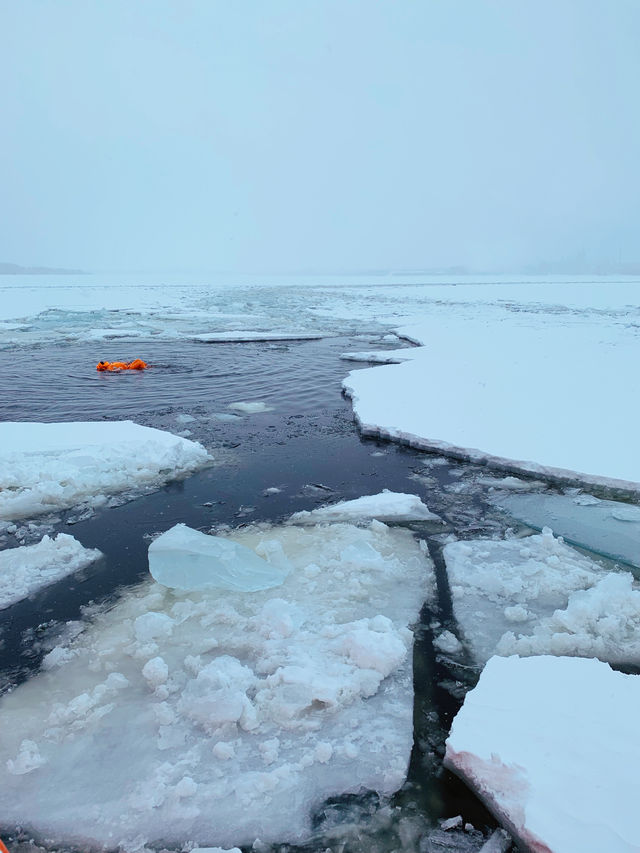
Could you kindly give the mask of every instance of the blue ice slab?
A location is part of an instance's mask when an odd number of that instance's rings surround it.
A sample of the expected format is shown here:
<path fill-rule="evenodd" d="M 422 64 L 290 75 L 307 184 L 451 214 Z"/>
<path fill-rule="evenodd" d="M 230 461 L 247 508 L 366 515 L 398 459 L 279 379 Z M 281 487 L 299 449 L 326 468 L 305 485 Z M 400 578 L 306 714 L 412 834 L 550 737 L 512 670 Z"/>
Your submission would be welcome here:
<path fill-rule="evenodd" d="M 640 506 L 615 501 L 601 500 L 590 495 L 518 494 L 491 499 L 493 504 L 533 528 L 540 529 L 547 527 L 570 543 L 640 569 Z"/>

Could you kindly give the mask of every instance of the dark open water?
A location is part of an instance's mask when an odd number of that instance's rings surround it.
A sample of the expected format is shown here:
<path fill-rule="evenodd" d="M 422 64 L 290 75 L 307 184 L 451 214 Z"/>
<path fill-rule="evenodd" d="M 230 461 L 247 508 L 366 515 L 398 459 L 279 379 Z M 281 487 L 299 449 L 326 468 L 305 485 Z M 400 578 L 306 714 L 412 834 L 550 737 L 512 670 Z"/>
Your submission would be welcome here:
<path fill-rule="evenodd" d="M 135 583 L 147 574 L 147 535 L 181 522 L 207 531 L 217 524 L 239 525 L 256 521 L 276 522 L 298 510 L 311 509 L 321 503 L 376 493 L 384 489 L 415 493 L 448 522 L 443 530 L 464 538 L 499 534 L 515 524 L 485 503 L 482 492 L 461 495 L 444 488 L 473 476 L 479 469 L 456 460 L 432 467 L 433 456 L 414 450 L 358 436 L 349 402 L 341 396 L 341 380 L 350 369 L 367 366 L 338 360 L 340 353 L 371 346 L 353 338 L 331 338 L 318 341 L 278 343 L 111 343 L 94 352 L 88 345 L 61 345 L 0 352 L 0 419 L 57 421 L 131 418 L 143 424 L 179 432 L 187 429 L 217 457 L 215 467 L 79 521 L 77 511 L 60 512 L 50 532 L 69 531 L 87 547 L 98 547 L 106 556 L 95 565 L 0 613 L 0 690 L 19 683 L 33 672 L 65 622 L 82 618 L 81 607 L 116 596 L 120 588 Z M 374 795 L 350 796 L 328 803 L 316 816 L 318 837 L 304 849 L 342 851 L 444 850 L 475 851 L 483 844 L 480 832 L 441 833 L 437 820 L 459 814 L 485 834 L 496 824 L 468 789 L 441 766 L 445 735 L 467 689 L 474 685 L 478 672 L 435 654 L 431 642 L 434 630 L 455 629 L 441 549 L 442 525 L 410 525 L 427 541 L 438 575 L 438 604 L 424 609 L 415 630 L 415 741 L 407 783 L 390 804 L 380 804 Z M 148 372 L 117 375 L 96 373 L 97 360 L 142 357 L 154 366 Z M 273 411 L 228 420 L 228 404 L 238 400 L 264 401 Z M 38 540 L 43 530 L 21 526 L 16 536 L 0 537 L 2 548 Z M 2 836 L 12 852 L 25 849 L 14 827 L 5 827 Z M 282 492 L 267 496 L 264 490 L 276 485 Z"/>

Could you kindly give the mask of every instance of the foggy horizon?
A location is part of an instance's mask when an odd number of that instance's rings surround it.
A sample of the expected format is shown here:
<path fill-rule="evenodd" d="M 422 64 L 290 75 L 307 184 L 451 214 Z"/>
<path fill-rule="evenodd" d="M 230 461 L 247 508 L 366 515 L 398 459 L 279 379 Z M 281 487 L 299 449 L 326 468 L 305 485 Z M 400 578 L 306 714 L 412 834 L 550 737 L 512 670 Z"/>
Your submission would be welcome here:
<path fill-rule="evenodd" d="M 144 272 L 296 275 L 467 270 L 471 273 L 639 271 L 640 179 L 636 165 L 640 126 L 635 88 L 640 75 L 640 5 L 631 1 L 571 0 L 514 3 L 503 0 L 382 4 L 280 0 L 239 6 L 230 2 L 70 2 L 0 0 L 2 88 L 0 102 L 7 130 L 0 144 L 4 162 L 0 262 L 28 267 L 71 268 L 89 272 Z"/>

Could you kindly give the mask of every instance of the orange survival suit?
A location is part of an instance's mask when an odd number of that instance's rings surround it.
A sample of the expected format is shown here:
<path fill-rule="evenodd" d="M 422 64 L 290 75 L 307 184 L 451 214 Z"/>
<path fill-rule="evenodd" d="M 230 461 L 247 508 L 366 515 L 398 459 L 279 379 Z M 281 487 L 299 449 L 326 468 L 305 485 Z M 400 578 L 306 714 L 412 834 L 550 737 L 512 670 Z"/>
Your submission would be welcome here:
<path fill-rule="evenodd" d="M 136 370 L 142 370 L 147 368 L 147 364 L 139 358 L 127 363 L 119 361 L 110 362 L 102 361 L 98 364 L 96 369 L 99 371 L 107 371 Z"/>

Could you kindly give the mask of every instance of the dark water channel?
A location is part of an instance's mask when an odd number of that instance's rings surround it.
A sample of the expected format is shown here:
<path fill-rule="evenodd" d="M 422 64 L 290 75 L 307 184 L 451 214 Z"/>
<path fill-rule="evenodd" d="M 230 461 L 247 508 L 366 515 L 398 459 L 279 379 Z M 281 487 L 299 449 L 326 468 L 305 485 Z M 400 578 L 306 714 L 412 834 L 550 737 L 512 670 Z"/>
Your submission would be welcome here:
<path fill-rule="evenodd" d="M 450 722 L 478 674 L 472 665 L 456 663 L 433 649 L 432 637 L 446 628 L 456 631 L 441 550 L 443 536 L 451 532 L 460 538 L 499 535 L 515 524 L 485 502 L 483 490 L 458 491 L 455 485 L 473 478 L 480 469 L 461 462 L 437 459 L 423 452 L 358 436 L 349 401 L 342 397 L 340 381 L 349 370 L 369 365 L 339 360 L 340 352 L 384 347 L 353 338 L 330 338 L 319 341 L 221 344 L 116 342 L 94 352 L 86 345 L 64 345 L 0 352 L 0 418 L 6 420 L 85 420 L 125 418 L 178 433 L 187 430 L 214 455 L 215 465 L 193 476 L 85 517 L 76 510 L 61 512 L 32 528 L 19 524 L 17 534 L 2 537 L 2 548 L 39 540 L 43 532 L 70 532 L 86 547 L 100 548 L 105 557 L 85 570 L 0 613 L 0 690 L 10 689 L 36 671 L 43 654 L 54 645 L 63 623 L 83 618 L 83 608 L 115 598 L 121 589 L 146 577 L 148 536 L 181 522 L 206 531 L 221 525 L 237 526 L 258 521 L 277 522 L 296 511 L 387 490 L 416 493 L 447 525 L 410 524 L 427 543 L 438 574 L 438 603 L 424 608 L 415 630 L 415 739 L 407 783 L 389 804 L 369 795 L 340 798 L 325 805 L 316 816 L 317 838 L 304 850 L 365 850 L 383 853 L 401 849 L 477 851 L 495 822 L 465 786 L 440 766 Z M 142 374 L 104 375 L 94 371 L 97 360 L 144 357 L 154 368 Z M 227 405 L 239 401 L 262 401 L 272 410 L 235 418 Z M 443 834 L 437 821 L 459 814 L 477 829 Z M 0 834 L 12 851 L 24 849 L 12 826 Z M 265 492 L 274 486 L 281 490 L 274 495 Z"/>

